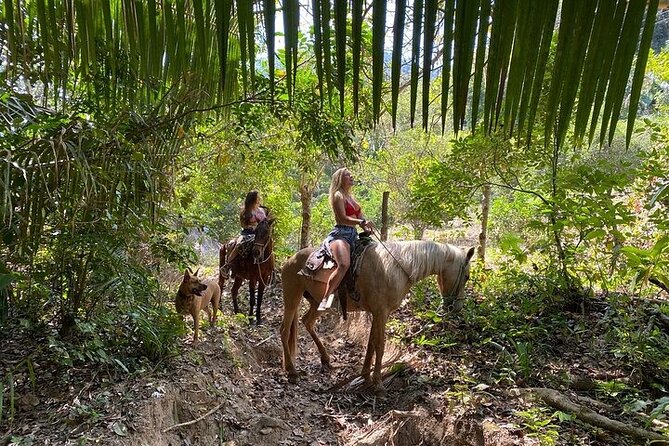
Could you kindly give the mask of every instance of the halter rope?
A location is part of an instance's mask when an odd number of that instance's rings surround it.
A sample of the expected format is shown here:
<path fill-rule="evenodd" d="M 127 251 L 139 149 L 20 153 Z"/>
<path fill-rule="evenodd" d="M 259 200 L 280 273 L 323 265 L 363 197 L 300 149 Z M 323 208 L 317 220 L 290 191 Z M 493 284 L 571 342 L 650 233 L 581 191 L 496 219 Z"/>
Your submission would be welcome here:
<path fill-rule="evenodd" d="M 457 292 L 464 274 L 464 268 L 466 263 L 462 262 L 459 268 L 458 275 L 455 282 L 450 294 L 446 296 L 441 296 L 444 298 L 453 298 L 453 303 L 450 304 L 449 307 L 453 307 L 453 305 L 457 302 L 465 300 L 464 296 L 460 297 L 455 294 Z"/>
<path fill-rule="evenodd" d="M 407 276 L 411 285 L 413 285 L 415 282 L 413 278 L 410 273 L 408 273 L 404 267 L 399 261 L 392 253 L 387 247 L 381 239 L 376 230 L 372 228 L 372 232 L 371 232 L 392 258 Z"/>

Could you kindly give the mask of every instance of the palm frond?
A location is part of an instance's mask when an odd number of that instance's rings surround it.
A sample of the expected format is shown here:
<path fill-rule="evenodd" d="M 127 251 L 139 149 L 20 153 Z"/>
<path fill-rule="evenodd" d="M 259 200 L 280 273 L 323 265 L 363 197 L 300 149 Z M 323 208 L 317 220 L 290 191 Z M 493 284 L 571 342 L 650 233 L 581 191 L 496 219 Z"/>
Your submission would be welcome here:
<path fill-rule="evenodd" d="M 415 112 L 417 100 L 418 84 L 420 60 L 420 38 L 422 31 L 423 0 L 414 0 L 413 9 L 413 32 L 411 64 L 410 93 L 410 118 L 411 126 L 413 127 L 415 119 Z"/>
<path fill-rule="evenodd" d="M 405 12 L 406 8 L 406 0 L 397 0 L 394 15 L 394 26 L 392 62 L 391 71 L 391 116 L 393 128 L 396 128 L 396 121 L 400 84 L 400 78 L 402 66 L 402 55 L 404 32 L 404 28 L 406 16 Z M 357 91 L 354 78 L 354 92 Z M 353 0 L 357 2 L 358 0 Z"/>
<path fill-rule="evenodd" d="M 455 0 L 446 0 L 444 15 L 444 28 L 442 70 L 441 76 L 442 80 L 441 103 L 441 121 L 442 135 L 444 132 L 448 106 L 448 96 L 450 84 L 451 62 L 451 58 L 453 43 L 453 27 L 455 7 Z"/>
<path fill-rule="evenodd" d="M 352 23 L 351 28 L 352 62 L 352 73 L 353 95 L 354 115 L 358 116 L 359 106 L 360 67 L 361 57 L 361 39 L 363 15 L 363 6 L 364 0 L 352 0 Z M 400 13 L 396 13 L 396 20 L 394 29 L 398 30 L 397 22 L 398 18 L 404 19 L 403 9 L 399 9 Z M 401 43 L 403 32 L 401 28 L 395 33 L 396 39 L 398 35 Z M 401 3 L 405 4 L 406 0 L 398 0 L 398 9 Z M 393 60 L 393 71 L 395 65 Z M 399 75 L 398 80 L 399 83 Z"/>
<path fill-rule="evenodd" d="M 266 41 L 268 62 L 268 69 L 270 92 L 270 97 L 274 99 L 275 69 L 275 0 L 264 0 L 264 6 L 263 10 L 264 16 Z M 322 84 L 322 73 L 319 71 L 319 85 Z M 317 44 L 320 48 L 319 34 L 317 34 Z M 317 33 L 320 33 L 320 26 L 316 26 Z M 314 0 L 315 4 L 320 0 Z M 321 59 L 317 54 L 317 60 Z M 320 17 L 318 14 L 318 20 Z"/>
<path fill-rule="evenodd" d="M 335 41 L 337 69 L 337 89 L 339 90 L 340 104 L 340 112 L 343 117 L 344 111 L 346 75 L 346 32 L 347 0 L 334 0 L 334 13 L 335 35 Z"/>
<path fill-rule="evenodd" d="M 533 135 L 541 91 L 548 88 L 543 135 L 547 142 L 554 134 L 561 143 L 572 122 L 577 139 L 588 133 L 591 142 L 599 129 L 599 141 L 611 140 L 621 113 L 626 86 L 633 72 L 632 108 L 636 107 L 658 0 L 546 0 L 540 9 L 530 0 L 416 0 L 409 7 L 412 19 L 410 93 L 410 116 L 414 124 L 421 75 L 423 127 L 427 118 L 435 42 L 443 42 L 441 113 L 443 130 L 446 112 L 451 105 L 454 129 L 478 126 L 480 114 L 486 132 L 504 122 L 506 131 L 529 139 Z M 256 45 L 256 12 L 264 19 L 270 92 L 273 97 L 275 81 L 275 0 L 234 0 L 199 1 L 187 0 L 101 0 L 97 3 L 77 0 L 5 0 L 0 12 L 5 38 L 2 49 L 6 67 L 0 75 L 11 86 L 21 82 L 29 92 L 33 78 L 42 80 L 45 103 L 65 108 L 73 88 L 86 91 L 90 97 L 110 108 L 122 102 L 143 107 L 159 104 L 170 91 L 183 88 L 192 92 L 193 105 L 214 105 L 241 80 L 247 90 L 254 90 L 256 57 L 263 50 Z M 335 86 L 339 92 L 339 111 L 344 109 L 347 76 L 348 0 L 313 0 L 314 48 L 319 85 L 331 101 Z M 372 112 L 378 121 L 386 78 L 384 44 L 387 0 L 375 0 L 372 4 Z M 292 98 L 298 61 L 301 0 L 284 0 L 282 5 L 285 39 L 286 92 Z M 360 77 L 364 0 L 351 0 L 352 97 L 354 113 L 358 113 L 361 87 L 368 85 Z M 389 81 L 394 126 L 404 41 L 407 0 L 395 1 L 392 67 Z M 633 125 L 634 110 L 627 117 L 628 141 Z M 241 71 L 230 72 L 229 63 L 240 64 Z M 546 73 L 548 60 L 555 60 L 550 73 Z M 436 24 L 443 9 L 443 27 Z M 470 108 L 471 120 L 464 115 Z"/>
<path fill-rule="evenodd" d="M 438 4 L 437 0 L 426 0 L 425 9 L 425 27 L 423 47 L 423 72 L 422 95 L 422 125 L 424 130 L 428 130 L 428 115 L 431 78 L 433 45 L 435 32 Z"/>
<path fill-rule="evenodd" d="M 481 0 L 481 7 L 477 35 L 475 66 L 472 100 L 472 113 L 471 126 L 472 130 L 476 128 L 480 100 L 486 53 L 489 24 L 490 20 L 491 0 Z"/>
<path fill-rule="evenodd" d="M 636 62 L 629 102 L 628 113 L 628 119 L 626 133 L 626 145 L 629 146 L 634 128 L 635 119 L 644 77 L 645 70 L 651 43 L 657 14 L 656 13 L 659 4 L 659 0 L 651 0 L 646 11 L 645 18 L 645 22 L 639 50 L 639 55 Z"/>
<path fill-rule="evenodd" d="M 381 112 L 381 98 L 384 68 L 384 46 L 385 34 L 386 12 L 386 0 L 373 0 L 373 29 L 372 36 L 373 54 L 374 54 L 372 71 L 373 85 L 372 91 L 373 113 L 377 122 Z"/>

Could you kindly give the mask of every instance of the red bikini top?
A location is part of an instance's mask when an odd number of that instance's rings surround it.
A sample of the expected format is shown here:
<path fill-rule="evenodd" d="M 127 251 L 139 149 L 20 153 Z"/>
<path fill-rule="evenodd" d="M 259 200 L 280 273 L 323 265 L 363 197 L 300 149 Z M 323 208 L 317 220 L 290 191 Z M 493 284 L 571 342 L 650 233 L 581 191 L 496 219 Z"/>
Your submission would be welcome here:
<path fill-rule="evenodd" d="M 345 201 L 345 212 L 346 216 L 361 218 L 361 208 L 358 204 L 357 209 L 348 199 L 346 200 Z"/>

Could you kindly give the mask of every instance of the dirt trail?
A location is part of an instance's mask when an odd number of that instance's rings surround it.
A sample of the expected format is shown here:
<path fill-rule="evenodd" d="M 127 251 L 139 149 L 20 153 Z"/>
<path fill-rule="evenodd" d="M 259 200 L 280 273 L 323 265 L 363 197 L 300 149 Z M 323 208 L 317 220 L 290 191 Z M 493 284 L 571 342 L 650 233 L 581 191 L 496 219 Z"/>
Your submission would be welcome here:
<path fill-rule="evenodd" d="M 355 381 L 331 392 L 327 390 L 356 374 L 361 365 L 369 322 L 365 314 L 343 323 L 334 311 L 321 318 L 318 328 L 332 356 L 336 369 L 327 375 L 321 372 L 318 354 L 307 332 L 300 326 L 298 369 L 304 373 L 297 385 L 289 384 L 281 368 L 281 345 L 278 333 L 281 313 L 280 291 L 276 288 L 268 294 L 263 310 L 266 317 L 264 326 L 248 326 L 242 321 L 231 319 L 229 302 L 224 296 L 223 303 L 231 328 L 227 333 L 221 328 L 204 330 L 204 341 L 196 348 L 187 345 L 184 354 L 142 386 L 147 397 L 128 426 L 130 435 L 117 437 L 116 443 L 124 446 L 211 445 L 396 445 L 507 445 L 538 444 L 536 440 L 523 438 L 517 429 L 504 427 L 481 411 L 462 410 L 452 398 L 446 397 L 449 383 L 435 384 L 433 377 L 422 375 L 421 367 L 429 362 L 417 351 L 388 349 L 385 359 L 392 358 L 401 365 L 391 368 L 385 381 L 389 396 L 381 401 Z"/>

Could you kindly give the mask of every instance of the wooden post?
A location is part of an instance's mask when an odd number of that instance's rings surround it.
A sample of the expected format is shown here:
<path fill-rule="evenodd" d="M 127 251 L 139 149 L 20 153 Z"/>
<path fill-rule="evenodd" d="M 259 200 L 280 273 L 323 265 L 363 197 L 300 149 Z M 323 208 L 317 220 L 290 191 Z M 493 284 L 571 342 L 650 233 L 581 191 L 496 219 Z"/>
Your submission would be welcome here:
<path fill-rule="evenodd" d="M 312 191 L 305 183 L 300 186 L 300 197 L 302 213 L 302 221 L 299 244 L 300 249 L 308 247 L 310 239 L 311 219 L 311 209 Z"/>
<path fill-rule="evenodd" d="M 383 194 L 382 204 L 381 225 L 381 240 L 386 242 L 388 234 L 388 207 L 389 191 L 384 191 Z"/>

